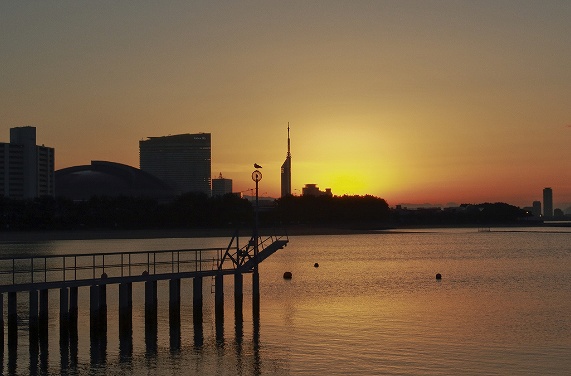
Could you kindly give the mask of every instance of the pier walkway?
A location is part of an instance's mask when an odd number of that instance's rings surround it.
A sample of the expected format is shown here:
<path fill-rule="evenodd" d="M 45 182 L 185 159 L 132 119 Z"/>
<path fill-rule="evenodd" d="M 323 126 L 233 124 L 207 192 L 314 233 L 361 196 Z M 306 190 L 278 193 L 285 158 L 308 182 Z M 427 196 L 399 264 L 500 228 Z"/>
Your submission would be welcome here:
<path fill-rule="evenodd" d="M 157 323 L 157 281 L 169 280 L 169 313 L 171 332 L 173 327 L 180 329 L 180 279 L 193 279 L 193 318 L 196 330 L 202 331 L 203 277 L 211 277 L 214 281 L 216 322 L 222 321 L 224 312 L 223 276 L 233 275 L 234 281 L 235 319 L 241 323 L 243 302 L 243 275 L 251 273 L 253 277 L 253 315 L 259 315 L 259 278 L 257 270 L 258 264 L 289 243 L 288 235 L 253 236 L 241 246 L 237 232 L 225 248 L 186 249 L 153 251 L 74 254 L 0 258 L 0 347 L 4 345 L 4 294 L 8 294 L 8 342 L 9 348 L 17 343 L 18 293 L 29 293 L 29 321 L 30 339 L 47 336 L 48 308 L 48 291 L 59 290 L 60 312 L 60 341 L 66 341 L 70 333 L 77 333 L 78 287 L 89 287 L 90 299 L 90 329 L 92 340 L 106 337 L 107 319 L 107 285 L 119 285 L 119 326 L 121 339 L 128 338 L 132 335 L 132 283 L 145 283 L 145 331 L 156 337 Z"/>

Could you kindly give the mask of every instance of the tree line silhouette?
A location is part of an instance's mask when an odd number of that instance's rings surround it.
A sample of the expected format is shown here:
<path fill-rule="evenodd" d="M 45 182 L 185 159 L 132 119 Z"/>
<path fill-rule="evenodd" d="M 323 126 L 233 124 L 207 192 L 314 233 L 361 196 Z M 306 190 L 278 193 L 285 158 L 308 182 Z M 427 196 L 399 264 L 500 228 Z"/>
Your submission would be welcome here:
<path fill-rule="evenodd" d="M 238 227 L 249 227 L 254 221 L 254 207 L 249 201 L 230 194 L 211 198 L 204 194 L 188 193 L 168 202 L 160 202 L 155 199 L 131 197 L 93 197 L 89 200 L 76 202 L 63 198 L 43 197 L 27 200 L 0 198 L 0 231 L 13 230 L 63 230 L 86 229 L 154 229 Z M 514 222 L 528 214 L 523 210 L 505 203 L 466 205 L 462 211 L 415 210 L 411 211 L 391 210 L 384 199 L 369 195 L 361 196 L 288 196 L 278 199 L 269 207 L 259 207 L 259 221 L 261 226 L 291 226 L 316 225 L 384 227 L 406 225 L 435 225 L 502 223 Z"/>

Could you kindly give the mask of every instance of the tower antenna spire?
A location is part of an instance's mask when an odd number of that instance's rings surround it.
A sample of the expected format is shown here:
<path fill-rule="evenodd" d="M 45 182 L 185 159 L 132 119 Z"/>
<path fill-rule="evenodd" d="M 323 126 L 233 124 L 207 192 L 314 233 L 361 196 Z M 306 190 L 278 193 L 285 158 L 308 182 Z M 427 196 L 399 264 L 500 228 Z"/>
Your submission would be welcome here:
<path fill-rule="evenodd" d="M 288 121 L 288 146 L 287 157 L 291 157 L 290 146 L 290 126 Z"/>

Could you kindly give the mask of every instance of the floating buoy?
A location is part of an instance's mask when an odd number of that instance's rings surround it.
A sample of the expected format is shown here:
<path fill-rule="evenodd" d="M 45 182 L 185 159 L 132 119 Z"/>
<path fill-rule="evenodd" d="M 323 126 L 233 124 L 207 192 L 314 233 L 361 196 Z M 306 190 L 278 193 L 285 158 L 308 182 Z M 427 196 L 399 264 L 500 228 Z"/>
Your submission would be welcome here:
<path fill-rule="evenodd" d="M 284 272 L 283 277 L 285 279 L 292 279 L 292 273 L 290 272 Z"/>
<path fill-rule="evenodd" d="M 319 263 L 315 263 L 314 266 L 316 268 L 320 267 L 319 266 Z"/>
<path fill-rule="evenodd" d="M 440 273 L 437 273 L 436 276 L 436 280 L 441 280 L 442 277 Z"/>

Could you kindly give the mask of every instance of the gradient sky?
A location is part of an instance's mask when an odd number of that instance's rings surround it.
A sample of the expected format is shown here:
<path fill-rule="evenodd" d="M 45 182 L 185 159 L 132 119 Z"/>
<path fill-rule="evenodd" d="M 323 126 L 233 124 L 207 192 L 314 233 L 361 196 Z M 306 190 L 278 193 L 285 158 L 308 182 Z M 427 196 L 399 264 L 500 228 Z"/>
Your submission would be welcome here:
<path fill-rule="evenodd" d="M 56 148 L 56 169 L 106 160 L 138 167 L 138 141 L 150 136 L 205 132 L 212 133 L 212 174 L 233 179 L 235 192 L 254 187 L 250 175 L 255 161 L 263 166 L 263 177 L 260 194 L 279 197 L 279 169 L 287 153 L 287 122 L 291 122 L 293 189 L 296 195 L 307 182 L 332 189 L 334 194 L 372 194 L 386 199 L 390 206 L 400 203 L 470 203 L 502 201 L 524 207 L 541 198 L 543 187 L 552 186 L 556 207 L 571 204 L 571 1 L 256 1 L 0 1 L 0 141 L 9 141 L 9 127 L 36 125 L 38 143 Z"/>

